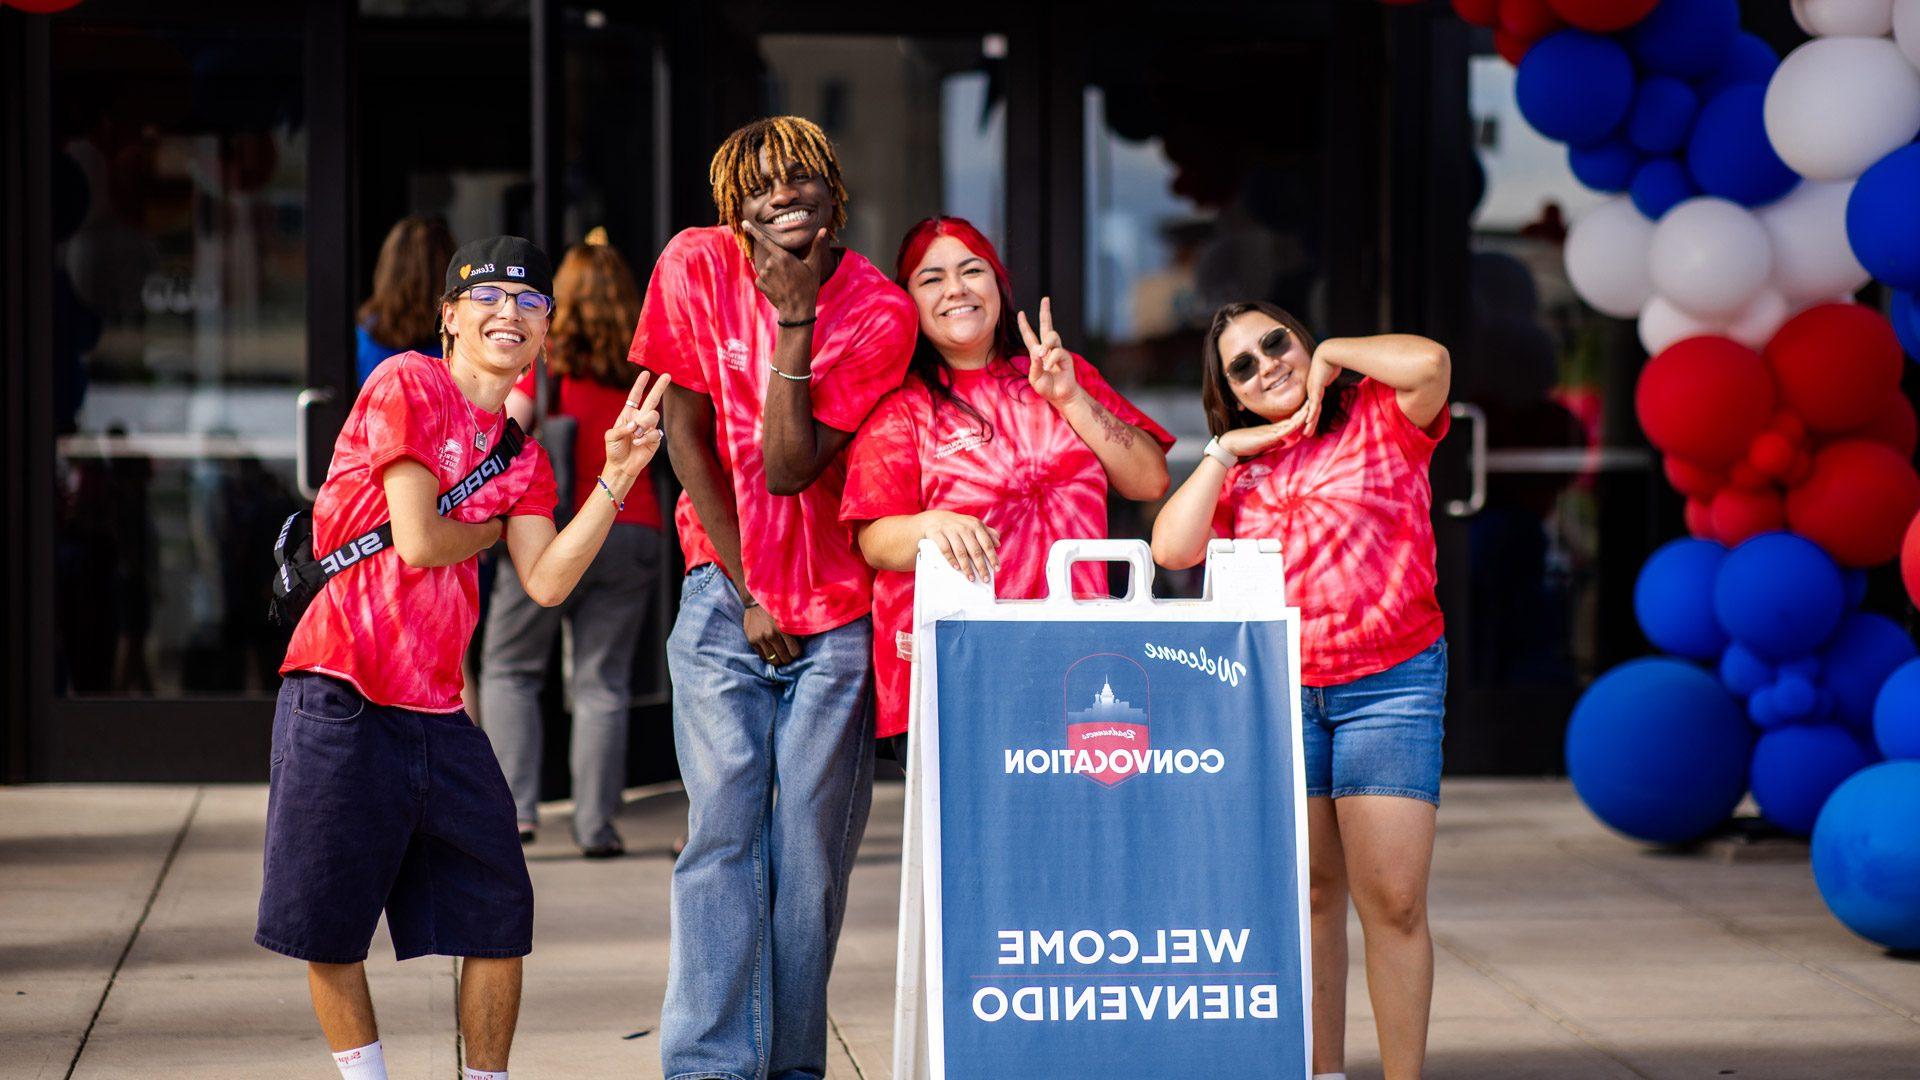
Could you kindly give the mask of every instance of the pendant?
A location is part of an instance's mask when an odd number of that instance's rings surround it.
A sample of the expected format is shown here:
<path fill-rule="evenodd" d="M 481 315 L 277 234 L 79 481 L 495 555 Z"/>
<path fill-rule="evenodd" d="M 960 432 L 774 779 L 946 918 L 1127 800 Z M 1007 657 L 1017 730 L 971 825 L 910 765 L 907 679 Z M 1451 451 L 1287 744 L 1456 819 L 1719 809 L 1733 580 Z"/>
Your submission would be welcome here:
<path fill-rule="evenodd" d="M 486 437 L 484 433 L 476 431 L 474 439 L 475 450 L 483 452 L 487 449 Z"/>

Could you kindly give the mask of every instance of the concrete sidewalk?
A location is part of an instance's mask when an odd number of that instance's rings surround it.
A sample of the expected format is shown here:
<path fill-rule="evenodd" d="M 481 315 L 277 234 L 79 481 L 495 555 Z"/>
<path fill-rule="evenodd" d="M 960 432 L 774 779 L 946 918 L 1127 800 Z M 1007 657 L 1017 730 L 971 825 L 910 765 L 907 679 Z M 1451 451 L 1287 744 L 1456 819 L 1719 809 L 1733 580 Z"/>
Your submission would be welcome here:
<path fill-rule="evenodd" d="M 1580 807 L 1564 782 L 1449 781 L 1431 895 L 1438 967 L 1429 1078 L 1587 1078 L 1920 1079 L 1920 963 L 1892 959 L 1836 924 L 1822 907 L 1804 862 L 1738 865 L 1647 851 L 1604 832 Z M 336 1077 L 308 1005 L 302 966 L 251 944 L 266 794 L 263 787 L 0 787 L 0 1078 Z M 540 904 L 513 1072 L 517 1079 L 660 1076 L 656 1033 L 665 972 L 670 843 L 684 822 L 684 801 L 671 790 L 631 801 L 621 822 L 632 856 L 594 864 L 575 857 L 562 818 L 550 820 L 529 856 Z M 882 784 L 860 863 L 833 986 L 832 1076 L 873 1080 L 888 1077 L 901 788 Z M 452 962 L 431 957 L 396 966 L 383 938 L 368 963 L 394 1077 L 456 1077 Z M 1379 1076 L 1355 926 L 1348 1052 L 1352 1080 Z"/>

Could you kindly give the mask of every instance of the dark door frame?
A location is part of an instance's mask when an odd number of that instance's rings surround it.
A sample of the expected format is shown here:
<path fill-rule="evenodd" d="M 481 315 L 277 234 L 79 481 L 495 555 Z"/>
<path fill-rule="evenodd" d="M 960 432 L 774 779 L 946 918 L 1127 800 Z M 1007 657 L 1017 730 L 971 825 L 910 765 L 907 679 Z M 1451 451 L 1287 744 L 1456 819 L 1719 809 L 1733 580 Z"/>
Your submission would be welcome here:
<path fill-rule="evenodd" d="M 54 688 L 53 521 L 51 399 L 50 275 L 20 274 L 20 290 L 7 292 L 8 354 L 25 362 L 7 364 L 7 505 L 15 512 L 6 545 L 8 584 L 8 687 L 3 779 L 42 781 L 258 781 L 265 775 L 273 705 L 266 698 L 64 698 Z M 308 222 L 307 385 L 335 389 L 334 407 L 314 410 L 310 446 L 326 457 L 351 397 L 353 261 L 341 246 L 353 236 L 352 44 L 357 5 L 308 0 L 301 15 L 309 147 L 306 214 Z M 53 247 L 48 216 L 51 158 L 49 37 L 46 17 L 0 12 L 5 32 L 9 101 L 7 142 L 8 174 L 26 178 L 7 199 L 9 265 L 50 267 Z M 23 573 L 27 604 L 13 604 Z"/>

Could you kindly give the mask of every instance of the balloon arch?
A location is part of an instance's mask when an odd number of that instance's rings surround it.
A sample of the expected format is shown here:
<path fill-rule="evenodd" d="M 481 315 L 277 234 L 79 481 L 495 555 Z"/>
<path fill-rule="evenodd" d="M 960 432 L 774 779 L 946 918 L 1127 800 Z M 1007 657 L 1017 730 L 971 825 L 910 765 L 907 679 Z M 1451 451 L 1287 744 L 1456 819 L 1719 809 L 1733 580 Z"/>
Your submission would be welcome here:
<path fill-rule="evenodd" d="M 1563 251 L 1570 285 L 1595 310 L 1636 324 L 1650 358 L 1636 384 L 1636 413 L 1674 488 L 1685 497 L 1687 537 L 1667 543 L 1644 564 L 1635 589 L 1635 613 L 1649 641 L 1670 655 L 1623 663 L 1594 682 L 1573 711 L 1566 740 L 1568 774 L 1590 811 L 1615 830 L 1658 845 L 1695 842 L 1722 825 L 1749 791 L 1769 822 L 1812 840 L 1813 875 L 1834 914 L 1856 932 L 1895 950 L 1920 949 L 1920 651 L 1899 622 L 1861 609 L 1866 570 L 1900 559 L 1908 595 L 1920 606 L 1920 478 L 1912 464 L 1920 427 L 1900 387 L 1903 357 L 1920 353 L 1920 0 L 1790 0 L 1794 17 L 1811 39 L 1784 56 L 1741 27 L 1738 0 L 1451 0 L 1458 17 L 1493 31 L 1496 50 L 1516 67 L 1516 102 L 1531 127 L 1568 147 L 1569 168 L 1584 186 L 1613 196 L 1573 224 Z M 1886 314 L 1854 301 L 1876 279 L 1891 294 Z"/>

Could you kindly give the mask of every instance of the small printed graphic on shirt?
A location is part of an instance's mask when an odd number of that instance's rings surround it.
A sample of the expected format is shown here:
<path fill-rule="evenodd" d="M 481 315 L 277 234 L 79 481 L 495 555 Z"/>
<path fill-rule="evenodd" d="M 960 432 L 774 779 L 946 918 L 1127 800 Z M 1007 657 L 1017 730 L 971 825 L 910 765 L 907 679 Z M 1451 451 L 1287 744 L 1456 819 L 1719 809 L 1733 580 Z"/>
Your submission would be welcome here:
<path fill-rule="evenodd" d="M 1261 485 L 1272 472 L 1272 466 L 1263 464 L 1248 466 L 1235 481 L 1234 488 L 1237 493 L 1244 493 Z"/>
<path fill-rule="evenodd" d="M 449 438 L 442 446 L 439 453 L 440 464 L 443 470 L 452 471 L 458 470 L 464 459 L 464 452 L 459 440 Z"/>
<path fill-rule="evenodd" d="M 895 635 L 896 654 L 899 659 L 910 661 L 914 660 L 915 635 L 909 631 L 897 631 Z"/>
<path fill-rule="evenodd" d="M 961 428 L 953 431 L 935 450 L 935 459 L 943 459 L 957 453 L 976 450 L 985 443 L 984 433 L 976 428 Z"/>
<path fill-rule="evenodd" d="M 722 356 L 722 361 L 729 367 L 735 370 L 744 371 L 748 370 L 750 351 L 746 342 L 737 338 L 729 338 L 724 341 Z"/>

